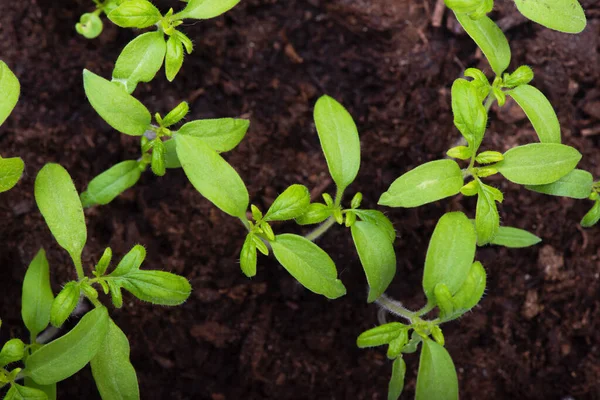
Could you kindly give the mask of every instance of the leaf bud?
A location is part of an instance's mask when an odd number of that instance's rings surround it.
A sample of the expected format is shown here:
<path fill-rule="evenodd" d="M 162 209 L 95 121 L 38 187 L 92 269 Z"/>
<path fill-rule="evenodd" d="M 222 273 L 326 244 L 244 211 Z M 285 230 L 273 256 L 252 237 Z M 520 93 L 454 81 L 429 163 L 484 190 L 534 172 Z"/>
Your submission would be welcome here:
<path fill-rule="evenodd" d="M 475 180 L 472 181 L 464 185 L 460 190 L 461 193 L 465 196 L 473 196 L 477 195 L 479 186 L 479 183 Z"/>
<path fill-rule="evenodd" d="M 525 66 L 521 66 L 511 74 L 505 74 L 504 79 L 504 86 L 512 88 L 512 87 L 516 87 L 522 85 L 528 84 L 534 77 L 534 73 L 532 69 L 528 66 L 524 65 Z"/>
<path fill-rule="evenodd" d="M 351 208 L 354 209 L 359 208 L 361 204 L 363 197 L 362 193 L 358 192 L 357 192 L 353 198 L 351 202 Z"/>
<path fill-rule="evenodd" d="M 446 154 L 450 157 L 462 160 L 466 160 L 470 158 L 472 155 L 472 149 L 466 146 L 457 146 L 448 150 Z"/>
<path fill-rule="evenodd" d="M 3 367 L 11 363 L 16 362 L 24 358 L 25 354 L 25 346 L 23 342 L 19 339 L 11 339 L 5 343 L 0 352 L 0 367 Z"/>
<path fill-rule="evenodd" d="M 188 114 L 189 110 L 188 102 L 182 102 L 173 109 L 163 118 L 161 126 L 168 127 L 175 124 L 179 122 Z"/>
<path fill-rule="evenodd" d="M 65 321 L 71 314 L 79 302 L 80 294 L 79 282 L 71 281 L 66 284 L 53 301 L 51 309 L 50 322 L 53 326 L 58 327 L 62 326 Z"/>
<path fill-rule="evenodd" d="M 93 13 L 84 13 L 80 18 L 80 22 L 76 24 L 75 28 L 78 33 L 88 39 L 93 39 L 99 36 L 103 29 L 103 23 L 99 16 Z"/>
<path fill-rule="evenodd" d="M 503 154 L 499 152 L 495 151 L 485 151 L 481 153 L 474 159 L 479 163 L 482 164 L 488 164 L 502 161 L 504 158 Z"/>

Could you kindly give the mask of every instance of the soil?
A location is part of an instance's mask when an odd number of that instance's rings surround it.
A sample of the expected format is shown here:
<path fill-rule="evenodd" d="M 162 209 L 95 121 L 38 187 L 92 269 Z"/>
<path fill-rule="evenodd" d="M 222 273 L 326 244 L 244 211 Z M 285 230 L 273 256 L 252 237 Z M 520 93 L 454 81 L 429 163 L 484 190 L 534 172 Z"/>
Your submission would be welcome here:
<path fill-rule="evenodd" d="M 162 76 L 137 88 L 136 96 L 153 111 L 166 112 L 183 100 L 190 101 L 191 119 L 238 116 L 252 119 L 251 129 L 242 144 L 226 156 L 248 185 L 252 202 L 263 209 L 288 185 L 299 182 L 312 188 L 314 197 L 333 188 L 312 122 L 312 108 L 318 96 L 326 92 L 341 101 L 355 117 L 362 138 L 362 167 L 349 192 L 362 191 L 365 207 L 375 207 L 378 197 L 396 177 L 421 163 L 440 158 L 459 136 L 451 121 L 449 87 L 467 66 L 491 69 L 447 10 L 440 27 L 432 27 L 435 0 L 244 0 L 233 11 L 217 19 L 189 24 L 183 28 L 197 46 L 172 85 Z M 249 281 L 239 271 L 238 254 L 245 236 L 242 226 L 204 200 L 191 186 L 181 170 L 170 170 L 163 179 L 146 172 L 138 185 L 107 206 L 86 210 L 89 240 L 83 258 L 89 269 L 109 245 L 118 258 L 139 242 L 148 248 L 146 268 L 170 270 L 190 278 L 195 292 L 184 306 L 169 308 L 144 304 L 127 295 L 125 307 L 110 312 L 132 342 L 131 357 L 139 376 L 142 399 L 385 399 L 391 367 L 383 349 L 358 350 L 354 342 L 359 333 L 377 324 L 377 307 L 366 304 L 365 281 L 348 232 L 340 227 L 329 231 L 319 242 L 336 262 L 349 295 L 332 302 L 304 290 L 272 258 L 261 258 L 257 277 Z M 592 203 L 548 197 L 526 191 L 501 179 L 492 180 L 506 195 L 500 210 L 503 224 L 528 229 L 542 238 L 544 243 L 529 249 L 481 248 L 477 256 L 488 270 L 488 289 L 480 307 L 444 329 L 447 345 L 458 370 L 462 399 L 600 399 L 600 237 L 598 227 L 584 231 L 577 223 Z M 120 161 L 138 157 L 138 139 L 116 133 L 96 115 L 83 94 L 81 72 L 84 67 L 108 77 L 120 51 L 137 33 L 105 23 L 105 33 L 91 42 L 75 34 L 74 23 L 90 9 L 91 1 L 3 0 L 0 18 L 0 55 L 22 80 L 22 99 L 1 130 L 0 147 L 3 156 L 20 156 L 26 161 L 26 174 L 16 188 L 0 196 L 0 315 L 3 320 L 0 342 L 11 336 L 26 337 L 20 317 L 20 288 L 27 265 L 41 246 L 48 251 L 54 289 L 75 276 L 66 253 L 56 245 L 34 203 L 33 184 L 37 171 L 47 162 L 59 162 L 71 172 L 79 191 L 97 174 Z M 579 149 L 584 156 L 580 166 L 600 177 L 600 40 L 600 6 L 596 0 L 583 0 L 590 24 L 580 36 L 556 33 L 520 18 L 511 1 L 498 1 L 493 17 L 504 27 L 513 51 L 512 69 L 527 63 L 537 72 L 534 84 L 549 96 L 563 125 L 563 142 Z M 397 228 L 398 273 L 388 293 L 415 308 L 423 304 L 420 283 L 426 248 L 437 219 L 446 211 L 462 210 L 473 216 L 474 201 L 458 197 L 416 209 L 385 209 Z M 509 104 L 501 111 L 493 109 L 485 148 L 500 150 L 535 141 L 535 134 L 523 114 Z M 60 398 L 99 398 L 88 368 L 59 385 Z M 418 357 L 409 354 L 405 399 L 413 396 Z M 295 226 L 283 224 L 276 231 L 299 231 Z M 157 4 L 165 11 L 173 2 L 162 1 Z"/>

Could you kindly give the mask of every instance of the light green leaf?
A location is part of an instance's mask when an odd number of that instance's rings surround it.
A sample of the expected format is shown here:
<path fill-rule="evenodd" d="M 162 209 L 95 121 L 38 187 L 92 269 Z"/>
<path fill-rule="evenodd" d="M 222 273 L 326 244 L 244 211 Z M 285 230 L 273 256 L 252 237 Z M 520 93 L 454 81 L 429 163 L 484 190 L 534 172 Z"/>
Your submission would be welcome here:
<path fill-rule="evenodd" d="M 392 223 L 386 216 L 385 214 L 377 210 L 368 210 L 356 209 L 352 211 L 363 221 L 373 224 L 377 225 L 381 230 L 385 232 L 389 239 L 392 243 L 396 240 L 396 232 Z"/>
<path fill-rule="evenodd" d="M 176 141 L 172 139 L 164 142 L 165 154 L 165 168 L 181 168 L 181 163 L 177 155 L 176 146 Z"/>
<path fill-rule="evenodd" d="M 475 224 L 477 236 L 477 242 L 478 246 L 482 246 L 491 242 L 496 235 L 499 227 L 500 221 L 499 214 L 497 209 L 496 202 L 494 195 L 489 186 L 481 183 L 478 190 L 478 196 L 476 210 Z"/>
<path fill-rule="evenodd" d="M 541 143 L 561 143 L 561 130 L 559 121 L 553 107 L 543 93 L 536 88 L 530 85 L 521 85 L 507 92 L 519 105 L 527 115 L 533 126 L 538 136 Z"/>
<path fill-rule="evenodd" d="M 3 400 L 47 400 L 48 396 L 42 391 L 38 389 L 22 386 L 16 383 L 12 383 L 10 388 L 6 394 Z"/>
<path fill-rule="evenodd" d="M 450 356 L 444 347 L 433 341 L 428 339 L 424 339 L 420 359 L 416 388 L 415 400 L 458 400 L 458 381 L 454 364 Z"/>
<path fill-rule="evenodd" d="M 119 81 L 124 84 L 127 92 L 132 93 L 139 82 L 149 82 L 153 79 L 163 63 L 166 51 L 166 43 L 162 31 L 146 32 L 133 40 L 123 49 L 116 62 L 112 75 L 113 80 Z"/>
<path fill-rule="evenodd" d="M 22 292 L 22 300 L 21 313 L 23 321 L 30 333 L 31 338 L 36 338 L 38 334 L 48 326 L 50 319 L 50 312 L 54 298 L 50 283 L 49 272 L 49 266 L 44 249 L 40 249 L 35 257 L 30 264 L 24 278 Z"/>
<path fill-rule="evenodd" d="M 461 188 L 464 184 L 463 176 L 460 168 L 456 162 L 452 160 L 438 160 L 426 163 L 406 173 L 394 181 L 385 193 L 380 197 L 378 204 L 393 207 L 403 207 L 407 208 L 416 207 L 458 194 Z"/>
<path fill-rule="evenodd" d="M 44 385 L 39 385 L 34 381 L 30 378 L 26 376 L 24 379 L 25 386 L 30 388 L 37 389 L 45 393 L 48 400 L 57 400 L 57 395 L 56 384 Z"/>
<path fill-rule="evenodd" d="M 296 222 L 300 225 L 305 225 L 316 224 L 320 223 L 324 221 L 332 215 L 332 209 L 326 205 L 321 203 L 311 203 L 305 212 L 300 217 L 296 218 Z"/>
<path fill-rule="evenodd" d="M 118 26 L 124 28 L 138 28 L 140 29 L 149 27 L 157 23 L 162 17 L 162 16 L 159 10 L 147 0 L 128 0 L 123 2 L 116 8 L 109 12 L 107 15 L 110 20 Z"/>
<path fill-rule="evenodd" d="M 8 117 L 16 105 L 20 94 L 20 84 L 17 78 L 14 74 L 3 61 L 0 61 L 0 124 L 1 126 Z"/>
<path fill-rule="evenodd" d="M 130 361 L 130 349 L 129 342 L 126 336 L 113 320 L 109 318 L 107 335 L 102 345 L 96 355 L 90 362 L 92 373 L 102 399 L 107 400 L 136 400 L 140 398 L 139 392 L 137 375 L 133 366 Z"/>
<path fill-rule="evenodd" d="M 240 258 L 240 264 L 242 272 L 248 277 L 250 278 L 256 275 L 257 261 L 257 250 L 255 242 L 255 238 L 253 233 L 249 233 L 246 237 L 241 251 Z"/>
<path fill-rule="evenodd" d="M 100 17 L 93 13 L 86 13 L 80 16 L 80 20 L 75 26 L 76 31 L 81 35 L 88 39 L 93 39 L 99 36 L 103 29 L 103 23 Z"/>
<path fill-rule="evenodd" d="M 50 323 L 56 327 L 61 327 L 63 324 L 73 312 L 80 300 L 80 287 L 79 282 L 69 281 L 57 295 L 52 304 L 50 316 Z"/>
<path fill-rule="evenodd" d="M 574 198 L 577 199 L 584 199 L 588 198 L 592 191 L 593 181 L 593 176 L 588 172 L 583 170 L 575 169 L 555 182 L 544 185 L 528 185 L 526 188 L 533 191 L 550 195 Z"/>
<path fill-rule="evenodd" d="M 368 303 L 373 302 L 383 294 L 393 279 L 396 272 L 396 257 L 393 244 L 389 239 L 388 233 L 377 225 L 370 222 L 362 221 L 357 221 L 351 227 L 351 231 L 354 243 L 369 284 L 369 288 Z"/>
<path fill-rule="evenodd" d="M 498 245 L 510 248 L 522 248 L 529 247 L 541 242 L 541 239 L 535 235 L 527 231 L 512 227 L 500 226 L 496 235 L 490 244 Z"/>
<path fill-rule="evenodd" d="M 502 31 L 489 17 L 485 16 L 476 20 L 471 19 L 468 15 L 464 14 L 455 13 L 457 19 L 471 38 L 475 41 L 486 57 L 496 75 L 501 76 L 510 64 L 511 56 L 511 51 L 507 39 Z"/>
<path fill-rule="evenodd" d="M 392 375 L 389 383 L 388 392 L 388 400 L 398 400 L 402 392 L 404 387 L 404 383 L 406 370 L 406 366 L 405 362 L 402 357 L 398 357 L 393 361 Z"/>
<path fill-rule="evenodd" d="M 505 178 L 514 183 L 525 185 L 541 185 L 555 182 L 573 170 L 576 166 L 582 156 L 576 149 L 562 144 L 537 143 L 516 147 L 509 150 L 504 154 L 504 160 L 494 166 Z"/>
<path fill-rule="evenodd" d="M 83 210 L 77 191 L 69 174 L 63 167 L 57 164 L 49 163 L 44 166 L 37 175 L 35 182 L 35 198 L 39 209 L 58 244 L 68 252 L 73 260 L 76 267 L 81 267 L 81 255 L 87 239 L 87 232 Z"/>
<path fill-rule="evenodd" d="M 352 117 L 344 107 L 334 99 L 328 96 L 322 96 L 316 103 L 314 111 L 314 118 L 321 145 L 332 177 L 341 192 L 354 181 L 358 172 L 360 165 L 360 143 L 357 128 Z"/>
<path fill-rule="evenodd" d="M 398 322 L 393 322 L 384 324 L 368 330 L 360 334 L 357 340 L 357 346 L 360 348 L 374 347 L 388 344 L 399 336 L 402 330 L 408 330 L 407 326 Z"/>
<path fill-rule="evenodd" d="M 133 136 L 141 136 L 149 128 L 151 121 L 151 116 L 149 112 L 143 104 L 133 97 L 121 86 L 117 83 L 113 83 L 85 69 L 83 75 L 85 93 L 91 105 L 102 118 L 112 127 L 118 131 Z"/>
<path fill-rule="evenodd" d="M 86 314 L 73 329 L 63 336 L 45 345 L 35 352 L 27 359 L 25 373 L 40 385 L 49 385 L 63 380 L 73 375 L 83 368 L 97 353 L 104 341 L 108 328 L 108 313 L 106 307 L 98 307 Z"/>
<path fill-rule="evenodd" d="M 184 303 L 188 298 L 191 293 L 191 286 L 189 282 L 186 278 L 165 271 L 145 270 L 137 270 L 128 273 L 122 277 L 118 278 L 118 284 L 131 293 L 140 300 L 156 304 L 168 306 L 175 306 Z"/>
<path fill-rule="evenodd" d="M 17 157 L 13 158 L 0 158 L 0 193 L 4 192 L 10 189 L 16 185 L 21 177 L 23 173 L 24 169 L 24 163 L 22 159 Z"/>
<path fill-rule="evenodd" d="M 476 235 L 474 227 L 470 220 L 462 212 L 451 212 L 443 215 L 438 222 L 430 241 L 426 257 L 423 279 L 423 288 L 429 302 L 435 303 L 434 289 L 437 284 L 444 282 L 452 294 L 456 293 L 462 285 L 466 278 L 473 262 L 476 248 Z"/>
<path fill-rule="evenodd" d="M 95 205 L 105 205 L 109 203 L 126 190 L 136 184 L 141 176 L 140 164 L 134 160 L 130 160 L 119 163 L 97 176 L 90 182 L 86 191 L 82 193 L 80 197 L 83 207 L 89 207 Z"/>
<path fill-rule="evenodd" d="M 12 363 L 18 362 L 24 358 L 26 354 L 25 350 L 25 346 L 22 340 L 14 338 L 7 341 L 2 347 L 0 351 L 0 368 Z"/>
<path fill-rule="evenodd" d="M 310 204 L 310 192 L 304 185 L 294 184 L 289 187 L 277 197 L 263 218 L 264 221 L 279 221 L 290 220 L 299 217 L 305 213 Z"/>
<path fill-rule="evenodd" d="M 138 270 L 146 257 L 146 252 L 145 248 L 141 245 L 135 245 L 121 260 L 117 266 L 114 271 L 109 274 L 110 277 L 121 277 L 125 275 L 134 270 Z"/>
<path fill-rule="evenodd" d="M 473 263 L 465 281 L 461 287 L 457 292 L 452 299 L 453 307 L 453 313 L 442 316 L 442 320 L 445 322 L 458 318 L 477 305 L 483 296 L 486 286 L 486 273 L 484 267 L 480 262 L 477 261 Z"/>
<path fill-rule="evenodd" d="M 175 35 L 171 35 L 168 40 L 166 46 L 165 69 L 166 76 L 168 81 L 172 82 L 180 70 L 182 66 L 184 58 L 183 45 L 180 39 Z"/>
<path fill-rule="evenodd" d="M 586 214 L 581 221 L 582 228 L 583 227 L 588 228 L 594 226 L 600 219 L 600 200 L 596 200 L 594 205 Z"/>
<path fill-rule="evenodd" d="M 229 151 L 236 147 L 245 136 L 250 124 L 248 120 L 243 119 L 225 118 L 220 119 L 209 119 L 192 121 L 183 125 L 177 133 L 181 135 L 193 136 L 203 140 L 209 146 L 214 150 L 218 152 L 224 152 Z"/>
<path fill-rule="evenodd" d="M 177 17 L 182 18 L 205 19 L 213 18 L 225 13 L 237 5 L 241 0 L 190 0 L 184 10 L 177 15 Z"/>
<path fill-rule="evenodd" d="M 246 187 L 238 174 L 224 159 L 199 138 L 183 135 L 176 135 L 177 155 L 188 178 L 197 191 L 223 211 L 234 217 L 244 217 L 249 203 L 249 197 Z"/>
<path fill-rule="evenodd" d="M 487 112 L 478 95 L 476 87 L 473 83 L 463 79 L 456 79 L 453 84 L 451 89 L 452 105 L 452 109 L 454 117 L 454 124 L 469 143 L 471 146 L 470 151 L 476 153 L 483 139 L 487 125 Z"/>
<path fill-rule="evenodd" d="M 585 29 L 586 25 L 586 17 L 583 9 L 577 0 L 515 0 L 516 7 L 525 17 L 548 28 L 567 33 L 579 33 Z"/>
<path fill-rule="evenodd" d="M 346 289 L 342 283 L 337 277 L 337 272 L 335 264 L 328 254 L 315 244 L 301 236 L 290 234 L 276 235 L 276 240 L 270 243 L 276 258 L 285 269 L 306 288 L 315 293 L 323 295 L 331 299 L 338 298 L 346 294 Z"/>

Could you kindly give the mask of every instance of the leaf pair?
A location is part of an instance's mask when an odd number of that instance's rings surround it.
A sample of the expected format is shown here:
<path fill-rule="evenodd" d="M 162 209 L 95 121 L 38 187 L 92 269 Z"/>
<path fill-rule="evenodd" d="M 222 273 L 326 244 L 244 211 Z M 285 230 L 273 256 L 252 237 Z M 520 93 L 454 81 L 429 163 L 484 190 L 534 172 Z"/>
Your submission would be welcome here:
<path fill-rule="evenodd" d="M 18 80 L 14 74 L 4 62 L 0 61 L 0 126 L 4 123 L 14 108 L 18 100 L 20 93 L 20 85 Z M 22 175 L 24 170 L 24 164 L 22 158 L 12 158 L 4 159 L 0 156 L 0 193 L 4 192 L 15 186 Z"/>

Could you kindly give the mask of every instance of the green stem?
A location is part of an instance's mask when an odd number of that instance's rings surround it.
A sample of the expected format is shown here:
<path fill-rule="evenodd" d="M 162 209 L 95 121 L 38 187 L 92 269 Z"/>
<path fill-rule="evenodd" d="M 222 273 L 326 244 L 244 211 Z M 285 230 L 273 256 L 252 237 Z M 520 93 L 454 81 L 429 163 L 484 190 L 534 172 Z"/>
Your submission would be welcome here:
<path fill-rule="evenodd" d="M 339 206 L 340 206 L 343 196 L 345 189 L 346 188 L 343 188 L 337 187 L 336 192 L 335 199 L 334 203 L 336 207 Z"/>
<path fill-rule="evenodd" d="M 329 217 L 328 219 L 317 228 L 308 234 L 304 236 L 307 239 L 314 242 L 316 240 L 330 229 L 336 222 L 334 218 L 333 217 Z"/>
<path fill-rule="evenodd" d="M 75 266 L 76 271 L 78 280 L 80 280 L 84 278 L 85 276 L 82 265 L 81 256 L 81 255 L 76 256 L 78 257 L 73 257 L 73 261 Z"/>
<path fill-rule="evenodd" d="M 406 319 L 412 323 L 414 318 L 418 318 L 418 312 L 414 312 L 404 307 L 401 303 L 391 299 L 385 295 L 381 295 L 375 302 L 390 312 Z"/>
<path fill-rule="evenodd" d="M 486 109 L 486 110 L 488 113 L 490 109 L 493 104 L 495 97 L 490 93 L 486 99 L 484 105 Z"/>

